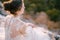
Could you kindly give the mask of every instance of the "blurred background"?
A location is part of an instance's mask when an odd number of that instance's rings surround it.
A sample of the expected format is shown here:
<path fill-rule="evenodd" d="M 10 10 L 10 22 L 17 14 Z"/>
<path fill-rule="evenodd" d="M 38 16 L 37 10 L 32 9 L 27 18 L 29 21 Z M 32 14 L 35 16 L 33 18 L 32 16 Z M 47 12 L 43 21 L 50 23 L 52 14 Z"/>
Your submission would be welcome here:
<path fill-rule="evenodd" d="M 29 20 L 29 21 L 37 24 L 41 23 L 49 25 L 47 26 L 49 30 L 56 32 L 59 34 L 60 34 L 60 0 L 24 0 L 25 6 L 24 18 Z M 8 0 L 0 0 L 2 3 L 6 1 L 10 1 Z M 0 14 L 2 14 L 1 11 Z M 4 15 L 5 15 L 5 14 L 4 13 Z"/>

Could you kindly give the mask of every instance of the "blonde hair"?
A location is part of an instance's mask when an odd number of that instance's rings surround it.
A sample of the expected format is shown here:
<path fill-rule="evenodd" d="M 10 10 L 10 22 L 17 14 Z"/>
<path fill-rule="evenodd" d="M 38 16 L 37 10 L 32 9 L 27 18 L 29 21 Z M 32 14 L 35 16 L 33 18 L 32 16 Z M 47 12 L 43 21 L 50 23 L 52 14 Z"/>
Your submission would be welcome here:
<path fill-rule="evenodd" d="M 3 2 L 3 4 L 7 3 L 11 3 L 13 1 L 11 0 Z"/>

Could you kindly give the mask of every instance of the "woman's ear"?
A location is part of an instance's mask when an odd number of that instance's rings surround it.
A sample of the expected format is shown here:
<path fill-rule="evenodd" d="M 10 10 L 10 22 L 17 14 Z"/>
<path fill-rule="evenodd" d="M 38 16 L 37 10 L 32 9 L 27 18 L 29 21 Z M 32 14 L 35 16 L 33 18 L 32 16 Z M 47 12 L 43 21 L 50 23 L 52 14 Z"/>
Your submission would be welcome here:
<path fill-rule="evenodd" d="M 24 12 L 25 6 L 24 5 L 24 1 L 22 0 L 22 5 L 21 10 L 20 10 L 16 12 L 18 15 L 22 15 Z"/>
<path fill-rule="evenodd" d="M 25 5 L 24 7 L 24 2 L 22 2 L 22 6 L 21 11 L 22 15 L 24 13 Z"/>
<path fill-rule="evenodd" d="M 22 6 L 20 7 L 21 9 L 14 13 L 17 13 L 17 15 L 22 15 L 24 12 L 24 7 L 25 9 L 23 0 L 22 1 Z"/>

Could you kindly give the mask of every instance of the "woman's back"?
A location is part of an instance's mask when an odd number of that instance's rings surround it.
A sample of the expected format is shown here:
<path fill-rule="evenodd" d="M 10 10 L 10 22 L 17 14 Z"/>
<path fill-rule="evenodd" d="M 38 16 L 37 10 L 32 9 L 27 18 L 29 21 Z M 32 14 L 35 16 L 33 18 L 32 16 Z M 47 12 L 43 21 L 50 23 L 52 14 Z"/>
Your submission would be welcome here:
<path fill-rule="evenodd" d="M 10 40 L 14 39 L 15 40 L 15 39 L 18 40 L 20 40 L 21 36 L 20 38 L 21 35 L 17 32 L 19 31 L 21 27 L 24 27 L 22 26 L 26 24 L 25 23 L 21 21 L 19 17 L 15 17 L 11 15 L 6 17 L 5 25 L 6 29 L 5 27 L 6 31 L 6 40 Z M 14 34 L 15 34 L 15 35 L 14 36 Z M 17 38 L 19 39 L 17 39 L 16 38 Z"/>
<path fill-rule="evenodd" d="M 35 27 L 35 28 L 32 28 L 32 26 L 31 25 L 26 26 L 28 24 L 22 21 L 21 21 L 20 17 L 14 17 L 14 16 L 11 16 L 12 15 L 6 17 L 5 27 L 6 27 L 6 40 L 50 40 L 50 38 L 48 34 L 44 32 L 44 29 L 40 28 L 40 27 Z M 20 30 L 22 27 L 26 27 L 25 32 L 27 33 L 23 35 L 20 34 Z M 22 32 L 24 32 L 23 30 Z M 24 29 L 23 29 L 24 30 Z"/>

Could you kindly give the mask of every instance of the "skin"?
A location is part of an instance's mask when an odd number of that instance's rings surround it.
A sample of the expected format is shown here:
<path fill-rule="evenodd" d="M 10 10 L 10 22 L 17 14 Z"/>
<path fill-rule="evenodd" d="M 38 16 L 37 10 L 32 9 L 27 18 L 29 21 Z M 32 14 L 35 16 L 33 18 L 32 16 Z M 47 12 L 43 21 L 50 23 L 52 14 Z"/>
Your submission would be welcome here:
<path fill-rule="evenodd" d="M 14 38 L 19 35 L 24 35 L 25 33 L 26 27 L 25 26 L 27 25 L 23 25 L 18 31 L 14 28 L 13 30 L 12 28 L 12 32 L 14 32 L 10 34 L 12 39 L 13 38 Z M 15 16 L 19 16 L 23 14 L 24 12 L 25 7 L 24 4 L 23 0 L 22 1 L 22 6 L 21 10 L 19 10 L 16 12 L 14 12 L 18 15 Z"/>
<path fill-rule="evenodd" d="M 21 10 L 19 10 L 16 12 L 17 16 L 22 15 L 24 12 L 25 7 L 24 4 L 23 0 L 22 1 L 22 6 Z"/>

